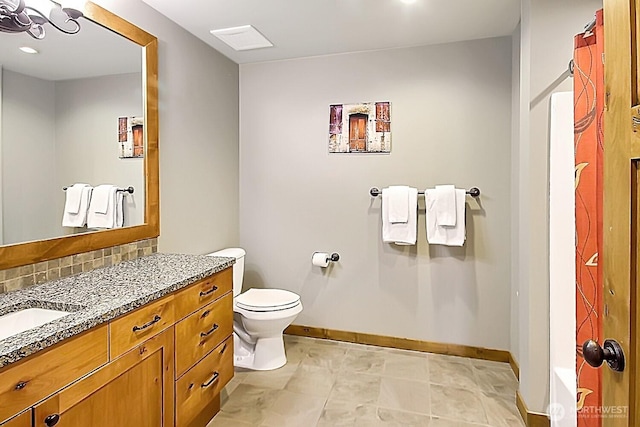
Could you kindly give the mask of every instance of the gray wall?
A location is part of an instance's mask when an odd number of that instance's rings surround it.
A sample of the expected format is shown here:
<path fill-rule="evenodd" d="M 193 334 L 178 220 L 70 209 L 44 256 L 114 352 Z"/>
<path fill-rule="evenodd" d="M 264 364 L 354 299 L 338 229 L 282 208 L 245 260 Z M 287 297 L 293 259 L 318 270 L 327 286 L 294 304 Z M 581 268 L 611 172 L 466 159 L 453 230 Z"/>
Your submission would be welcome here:
<path fill-rule="evenodd" d="M 521 195 L 513 214 L 518 222 L 518 238 L 519 244 L 518 317 L 519 361 L 521 370 L 520 391 L 530 411 L 546 412 L 549 398 L 549 228 L 548 220 L 549 194 L 548 164 L 549 152 L 549 95 L 556 91 L 572 90 L 572 79 L 559 80 L 573 56 L 573 38 L 594 16 L 596 10 L 602 8 L 602 0 L 567 0 L 559 2 L 554 0 L 524 0 L 523 5 L 521 43 L 520 131 L 518 145 L 519 154 L 515 166 L 518 172 L 518 186 Z"/>
<path fill-rule="evenodd" d="M 2 177 L 3 239 L 4 244 L 8 244 L 57 236 L 60 229 L 61 216 L 56 199 L 63 192 L 55 184 L 55 165 L 52 160 L 55 156 L 55 112 L 55 87 L 53 82 L 43 80 L 4 70 L 3 75 L 2 145 L 1 166 Z"/>
<path fill-rule="evenodd" d="M 160 224 L 159 252 L 203 253 L 238 244 L 238 120 L 238 65 L 233 62 L 139 0 L 98 0 L 97 3 L 156 36 L 159 41 L 159 74 Z"/>
<path fill-rule="evenodd" d="M 295 324 L 501 349 L 510 349 L 510 231 L 511 38 L 497 38 L 471 42 L 254 64 L 241 65 L 240 244 L 247 249 L 245 286 L 289 289 L 301 295 L 304 307 Z M 380 200 L 369 197 L 369 187 L 405 184 L 423 189 L 442 183 L 452 183 L 463 189 L 478 185 L 484 192 L 478 202 L 467 198 L 467 241 L 464 248 L 449 248 L 427 245 L 424 228 L 424 201 L 420 198 L 418 246 L 400 247 L 381 243 Z M 390 155 L 328 154 L 328 108 L 329 104 L 387 100 L 392 102 L 392 151 Z M 315 250 L 340 252 L 340 262 L 325 273 L 310 265 L 311 254 Z"/>
<path fill-rule="evenodd" d="M 133 195 L 126 195 L 124 199 L 125 226 L 144 224 L 145 192 L 144 181 L 144 158 L 121 159 L 118 142 L 118 117 L 127 116 L 143 116 L 142 77 L 140 73 L 134 73 L 55 82 L 56 112 L 56 152 L 55 163 L 57 167 L 58 205 L 58 218 L 64 210 L 64 193 L 59 189 L 77 182 L 84 182 L 95 186 L 101 184 L 112 184 L 124 188 L 132 185 L 135 190 Z"/>

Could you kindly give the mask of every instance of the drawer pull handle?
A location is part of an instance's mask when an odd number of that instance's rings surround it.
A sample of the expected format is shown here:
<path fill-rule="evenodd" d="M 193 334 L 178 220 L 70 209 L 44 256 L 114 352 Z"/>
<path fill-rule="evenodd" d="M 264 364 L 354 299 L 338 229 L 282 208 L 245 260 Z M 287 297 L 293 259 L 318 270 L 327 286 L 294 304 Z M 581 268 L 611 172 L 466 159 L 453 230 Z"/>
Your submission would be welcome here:
<path fill-rule="evenodd" d="M 201 387 L 202 388 L 207 388 L 217 381 L 219 377 L 219 373 L 218 372 L 214 372 L 213 376 L 209 381 L 202 384 Z"/>
<path fill-rule="evenodd" d="M 161 320 L 161 318 L 159 315 L 155 315 L 154 319 L 145 324 L 141 326 L 137 326 L 137 325 L 133 327 L 133 332 L 135 332 L 143 330 L 153 325 Z"/>
<path fill-rule="evenodd" d="M 218 290 L 218 287 L 214 285 L 210 290 L 205 292 L 203 291 L 200 292 L 200 297 L 204 297 L 209 295 L 213 293 Z"/>
<path fill-rule="evenodd" d="M 210 310 L 206 310 L 206 311 L 202 313 L 201 318 L 203 319 L 207 317 L 210 313 Z"/>
<path fill-rule="evenodd" d="M 29 381 L 22 381 L 17 384 L 16 385 L 14 388 L 16 391 L 24 389 L 27 386 L 28 382 Z"/>
<path fill-rule="evenodd" d="M 60 415 L 58 414 L 54 414 L 47 416 L 44 421 L 45 424 L 49 427 L 55 426 L 59 421 L 60 419 Z"/>
<path fill-rule="evenodd" d="M 214 324 L 212 329 L 206 332 L 201 332 L 200 335 L 203 338 L 208 336 L 214 332 L 219 328 L 219 325 L 215 324 Z"/>
<path fill-rule="evenodd" d="M 227 348 L 227 345 L 226 342 L 220 352 L 220 354 L 224 354 L 224 352 L 225 352 Z"/>

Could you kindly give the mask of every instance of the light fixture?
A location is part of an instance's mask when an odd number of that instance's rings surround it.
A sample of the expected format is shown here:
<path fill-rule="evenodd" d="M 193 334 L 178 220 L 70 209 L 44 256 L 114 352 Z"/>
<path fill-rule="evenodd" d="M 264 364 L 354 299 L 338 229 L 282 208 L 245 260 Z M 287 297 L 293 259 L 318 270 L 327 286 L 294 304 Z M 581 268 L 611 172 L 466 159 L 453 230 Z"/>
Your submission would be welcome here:
<path fill-rule="evenodd" d="M 30 54 L 35 54 L 40 53 L 35 49 L 27 46 L 23 46 L 18 49 L 25 53 Z"/>
<path fill-rule="evenodd" d="M 0 0 L 0 32 L 17 33 L 25 32 L 36 39 L 43 39 L 45 36 L 45 30 L 44 25 L 48 24 L 60 31 L 67 34 L 77 34 L 80 30 L 80 25 L 78 19 L 83 16 L 81 10 L 74 8 L 83 6 L 76 1 L 65 1 L 62 6 L 49 0 L 28 0 L 28 4 L 23 0 Z M 64 20 L 64 24 L 71 23 L 73 28 L 65 28 L 52 20 L 56 16 L 62 16 L 61 20 Z"/>
<path fill-rule="evenodd" d="M 404 3 L 407 4 L 412 4 L 416 2 L 416 0 L 400 0 Z"/>

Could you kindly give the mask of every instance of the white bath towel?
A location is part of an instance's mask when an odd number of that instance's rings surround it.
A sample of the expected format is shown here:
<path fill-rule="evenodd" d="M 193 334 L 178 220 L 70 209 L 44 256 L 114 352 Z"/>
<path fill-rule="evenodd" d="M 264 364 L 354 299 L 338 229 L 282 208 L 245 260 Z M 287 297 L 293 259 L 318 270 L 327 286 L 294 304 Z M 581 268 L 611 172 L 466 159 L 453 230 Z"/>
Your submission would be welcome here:
<path fill-rule="evenodd" d="M 65 193 L 66 197 L 65 204 L 65 212 L 72 214 L 78 214 L 80 208 L 83 192 L 84 187 L 90 186 L 88 184 L 80 183 L 76 183 L 66 189 Z"/>
<path fill-rule="evenodd" d="M 88 206 L 89 206 L 93 188 L 91 186 L 84 184 L 80 184 L 82 185 L 80 193 L 79 203 L 77 213 L 72 213 L 67 211 L 66 202 L 65 207 L 63 214 L 62 225 L 64 227 L 83 227 L 86 225 L 88 212 Z M 70 186 L 67 191 L 71 188 Z M 68 201 L 68 194 L 67 199 Z"/>
<path fill-rule="evenodd" d="M 455 189 L 456 199 L 456 226 L 441 226 L 436 223 L 437 214 L 436 205 L 437 195 L 435 189 L 429 189 L 425 191 L 426 217 L 426 225 L 427 239 L 430 244 L 435 244 L 451 246 L 463 246 L 466 238 L 465 210 L 466 208 L 466 190 Z"/>
<path fill-rule="evenodd" d="M 109 229 L 118 227 L 117 216 L 117 203 L 119 199 L 122 204 L 122 198 L 118 198 L 117 187 L 112 185 L 100 185 L 94 188 L 89 209 L 87 219 L 87 224 L 88 228 L 105 228 Z"/>
<path fill-rule="evenodd" d="M 388 210 L 389 206 L 387 189 L 383 189 L 382 194 L 382 237 L 384 242 L 389 243 L 394 243 L 400 245 L 415 245 L 417 238 L 417 205 L 418 191 L 414 188 L 409 188 L 408 197 L 408 219 L 406 223 L 391 223 L 389 220 L 389 214 Z"/>
<path fill-rule="evenodd" d="M 383 203 L 387 203 L 388 207 L 388 219 L 390 223 L 407 223 L 409 218 L 409 195 L 410 187 L 406 186 L 390 186 L 382 191 L 387 193 L 387 197 L 383 199 Z"/>
<path fill-rule="evenodd" d="M 456 208 L 456 190 L 454 185 L 437 185 L 435 188 L 436 200 L 435 204 L 436 216 L 436 224 L 439 226 L 455 226 L 457 213 Z"/>

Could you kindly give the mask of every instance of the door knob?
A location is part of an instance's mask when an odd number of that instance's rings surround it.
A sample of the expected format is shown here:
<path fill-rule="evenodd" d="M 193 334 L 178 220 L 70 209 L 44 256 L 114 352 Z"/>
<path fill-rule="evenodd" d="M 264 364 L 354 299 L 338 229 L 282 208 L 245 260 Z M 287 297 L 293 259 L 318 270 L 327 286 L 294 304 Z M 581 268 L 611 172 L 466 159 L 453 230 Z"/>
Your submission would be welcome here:
<path fill-rule="evenodd" d="M 583 357 L 588 364 L 593 367 L 600 367 L 605 360 L 612 370 L 619 372 L 624 371 L 625 365 L 625 359 L 623 350 L 619 343 L 614 340 L 604 340 L 604 345 L 602 348 L 595 340 L 588 340 L 583 345 Z"/>

